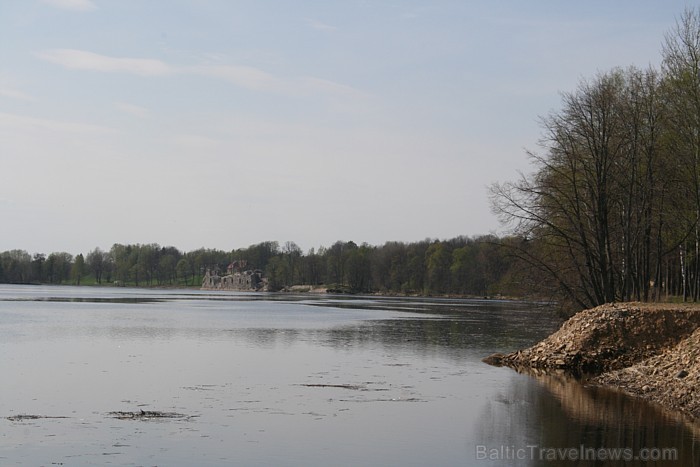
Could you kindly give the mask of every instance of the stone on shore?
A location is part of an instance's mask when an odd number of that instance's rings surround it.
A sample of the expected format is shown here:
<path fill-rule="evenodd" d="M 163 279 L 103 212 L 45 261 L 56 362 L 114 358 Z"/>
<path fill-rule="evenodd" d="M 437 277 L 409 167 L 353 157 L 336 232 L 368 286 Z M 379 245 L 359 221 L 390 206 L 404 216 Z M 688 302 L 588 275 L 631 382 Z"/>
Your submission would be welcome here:
<path fill-rule="evenodd" d="M 559 330 L 532 347 L 509 354 L 495 354 L 484 359 L 488 364 L 511 367 L 519 371 L 535 370 L 563 372 L 586 380 L 591 383 L 615 388 L 660 404 L 669 409 L 679 410 L 696 418 L 700 418 L 700 305 L 619 303 L 604 305 L 578 313 L 563 324 Z"/>
<path fill-rule="evenodd" d="M 697 329 L 693 334 L 676 345 L 657 355 L 626 368 L 602 374 L 591 380 L 596 384 L 615 387 L 626 392 L 652 401 L 660 404 L 667 408 L 678 410 L 687 414 L 696 419 L 700 419 L 700 329 Z"/>

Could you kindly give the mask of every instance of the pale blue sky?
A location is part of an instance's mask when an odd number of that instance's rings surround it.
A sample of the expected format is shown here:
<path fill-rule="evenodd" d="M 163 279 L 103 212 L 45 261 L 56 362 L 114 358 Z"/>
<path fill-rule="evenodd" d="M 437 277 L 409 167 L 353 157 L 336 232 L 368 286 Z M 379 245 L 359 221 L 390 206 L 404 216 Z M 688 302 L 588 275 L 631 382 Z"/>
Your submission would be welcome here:
<path fill-rule="evenodd" d="M 517 177 L 517 170 L 529 170 L 524 148 L 534 149 L 540 132 L 536 119 L 559 106 L 559 92 L 574 90 L 579 80 L 616 66 L 659 66 L 662 37 L 689 3 L 680 1 L 427 1 L 41 0 L 0 0 L 0 218 L 4 227 L 0 240 L 0 250 L 19 248 L 34 252 L 68 251 L 74 254 L 118 243 L 157 243 L 189 250 L 202 246 L 229 250 L 267 240 L 296 241 L 304 250 L 345 240 L 375 244 L 498 232 L 498 222 L 489 210 L 487 185 Z"/>

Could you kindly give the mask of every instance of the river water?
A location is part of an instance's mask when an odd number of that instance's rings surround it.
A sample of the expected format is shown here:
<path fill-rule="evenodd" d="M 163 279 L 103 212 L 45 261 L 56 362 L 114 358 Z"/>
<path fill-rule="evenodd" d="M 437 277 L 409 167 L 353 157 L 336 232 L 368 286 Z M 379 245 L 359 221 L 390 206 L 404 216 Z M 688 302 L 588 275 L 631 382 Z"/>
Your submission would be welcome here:
<path fill-rule="evenodd" d="M 506 352 L 531 345 L 560 326 L 551 309 L 520 302 L 263 294 L 78 287 L 0 286 L 0 465 L 78 465 L 211 466 L 226 465 L 347 466 L 444 466 L 663 465 L 683 466 L 700 465 L 700 427 L 618 393 L 589 388 L 560 376 L 534 377 L 483 364 L 480 359 L 496 351 Z"/>

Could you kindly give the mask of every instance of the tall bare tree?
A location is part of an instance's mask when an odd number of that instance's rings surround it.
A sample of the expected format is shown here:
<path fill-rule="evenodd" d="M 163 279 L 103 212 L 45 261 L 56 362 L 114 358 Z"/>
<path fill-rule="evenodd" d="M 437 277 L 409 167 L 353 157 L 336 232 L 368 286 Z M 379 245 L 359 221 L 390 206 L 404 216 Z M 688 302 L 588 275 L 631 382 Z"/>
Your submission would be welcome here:
<path fill-rule="evenodd" d="M 691 297 L 696 300 L 700 297 L 700 120 L 700 10 L 687 8 L 677 21 L 675 27 L 666 34 L 663 46 L 663 69 L 666 81 L 665 89 L 669 113 L 671 137 L 669 139 L 670 149 L 681 161 L 677 168 L 685 178 L 684 182 L 688 192 L 687 199 L 691 201 L 693 214 L 689 228 L 694 233 L 689 245 L 682 243 L 679 250 L 683 281 L 682 291 L 684 298 Z"/>
<path fill-rule="evenodd" d="M 669 180 L 665 175 L 661 159 L 664 112 L 659 95 L 660 81 L 656 71 L 626 70 L 616 69 L 581 82 L 576 92 L 562 94 L 562 109 L 541 120 L 543 135 L 540 143 L 543 153 L 530 153 L 536 169 L 531 176 L 522 176 L 518 182 L 495 185 L 492 189 L 492 205 L 505 223 L 512 225 L 514 233 L 529 241 L 508 243 L 528 264 L 549 275 L 564 296 L 577 306 L 588 307 L 616 300 L 648 299 L 651 284 L 657 282 L 660 272 L 661 242 L 665 219 L 661 216 L 665 185 Z"/>

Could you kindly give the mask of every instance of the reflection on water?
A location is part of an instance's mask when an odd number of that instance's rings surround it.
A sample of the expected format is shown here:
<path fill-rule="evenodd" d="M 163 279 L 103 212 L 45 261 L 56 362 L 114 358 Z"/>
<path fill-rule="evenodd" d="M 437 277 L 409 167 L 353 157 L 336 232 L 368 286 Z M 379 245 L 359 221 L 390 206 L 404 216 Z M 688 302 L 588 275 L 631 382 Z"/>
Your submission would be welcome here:
<path fill-rule="evenodd" d="M 598 466 L 700 465 L 700 427 L 682 416 L 666 412 L 639 399 L 631 398 L 612 390 L 585 386 L 564 375 L 531 374 L 537 384 L 525 384 L 516 379 L 483 408 L 479 424 L 478 445 L 487 446 L 487 450 L 504 446 L 514 453 L 520 450 L 521 456 L 513 454 L 507 459 L 484 460 L 485 465 L 543 466 L 556 464 L 549 456 L 553 448 L 574 448 L 579 459 L 567 458 L 563 463 L 560 456 L 556 461 L 564 465 Z M 597 449 L 605 449 L 606 460 L 600 461 Z M 579 455 L 588 448 L 587 457 Z M 652 460 L 647 460 L 646 455 L 652 456 Z"/>
<path fill-rule="evenodd" d="M 588 388 L 562 377 L 520 375 L 508 369 L 491 367 L 479 361 L 487 354 L 529 346 L 559 326 L 549 310 L 524 303 L 486 301 L 260 294 L 96 288 L 0 286 L 0 465 L 232 465 L 623 465 L 618 462 L 545 461 L 538 458 L 481 458 L 479 449 L 537 447 L 676 448 L 679 461 L 624 465 L 697 465 L 700 446 L 696 426 L 616 393 Z M 175 413 L 182 417 L 144 417 L 140 414 Z M 116 412 L 134 416 L 114 418 Z"/>

